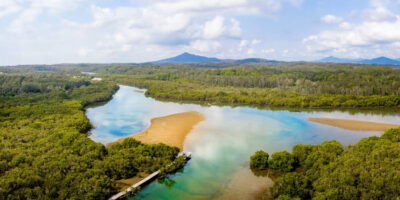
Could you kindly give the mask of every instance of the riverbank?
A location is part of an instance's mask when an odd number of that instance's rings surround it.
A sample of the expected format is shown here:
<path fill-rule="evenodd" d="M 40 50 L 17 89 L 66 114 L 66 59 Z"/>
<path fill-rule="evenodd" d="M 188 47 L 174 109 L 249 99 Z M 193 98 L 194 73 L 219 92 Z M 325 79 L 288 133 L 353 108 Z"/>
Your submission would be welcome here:
<path fill-rule="evenodd" d="M 129 136 L 144 143 L 149 144 L 154 144 L 163 143 L 170 146 L 174 146 L 180 148 L 181 152 L 183 149 L 183 144 L 187 134 L 193 129 L 193 127 L 205 119 L 204 115 L 196 111 L 190 111 L 156 118 L 152 119 L 150 127 L 141 133 Z M 114 142 L 121 142 L 126 138 L 121 138 Z"/>
<path fill-rule="evenodd" d="M 381 123 L 365 121 L 352 120 L 346 119 L 326 118 L 313 118 L 311 117 L 307 120 L 318 123 L 337 127 L 342 128 L 347 130 L 362 131 L 383 131 L 387 130 L 391 128 L 398 128 L 400 125 L 393 124 Z"/>

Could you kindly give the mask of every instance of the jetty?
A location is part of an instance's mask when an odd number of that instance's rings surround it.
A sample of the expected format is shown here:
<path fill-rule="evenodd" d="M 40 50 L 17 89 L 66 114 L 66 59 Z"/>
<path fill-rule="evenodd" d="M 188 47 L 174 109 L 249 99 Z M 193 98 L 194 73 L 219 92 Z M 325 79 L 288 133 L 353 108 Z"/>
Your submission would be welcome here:
<path fill-rule="evenodd" d="M 155 179 L 159 176 L 160 170 L 157 170 L 157 171 L 151 174 L 140 181 L 134 184 L 125 190 L 118 193 L 109 198 L 109 200 L 118 200 L 125 199 L 127 198 L 126 194 L 128 193 L 129 194 L 132 190 L 133 189 L 144 186 L 145 185 L 149 183 Z M 185 159 L 187 161 L 191 159 L 191 155 L 190 152 L 182 152 L 178 154 L 177 158 L 183 156 Z"/>

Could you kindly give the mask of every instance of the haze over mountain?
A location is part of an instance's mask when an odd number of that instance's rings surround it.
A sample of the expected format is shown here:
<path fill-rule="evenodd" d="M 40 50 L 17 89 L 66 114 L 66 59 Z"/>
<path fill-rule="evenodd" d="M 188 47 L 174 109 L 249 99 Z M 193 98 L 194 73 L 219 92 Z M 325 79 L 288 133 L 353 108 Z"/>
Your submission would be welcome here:
<path fill-rule="evenodd" d="M 286 62 L 284 61 L 269 60 L 262 58 L 255 58 L 233 59 L 221 59 L 213 57 L 207 57 L 193 54 L 186 52 L 181 54 L 174 57 L 164 59 L 156 61 L 150 63 L 209 63 L 213 62 L 234 63 L 240 64 L 249 63 L 261 63 L 282 62 Z M 385 65 L 396 66 L 400 65 L 400 60 L 397 60 L 385 57 L 379 57 L 371 59 L 359 59 L 341 58 L 330 56 L 331 57 L 326 57 L 319 60 L 313 62 L 328 63 L 347 63 L 364 64 L 381 65 Z"/>
<path fill-rule="evenodd" d="M 331 56 L 329 57 L 327 57 L 313 62 L 332 63 L 352 63 L 361 64 L 386 65 L 400 65 L 400 60 L 393 59 L 385 57 L 379 57 L 371 59 L 357 59 L 339 58 Z"/>
<path fill-rule="evenodd" d="M 191 54 L 186 52 L 177 56 L 161 60 L 157 61 L 154 62 L 157 63 L 189 63 L 206 62 L 217 62 L 221 61 L 220 59 L 209 57 L 202 56 Z"/>
<path fill-rule="evenodd" d="M 279 61 L 271 60 L 260 58 L 254 58 L 234 59 L 220 59 L 212 57 L 208 57 L 192 54 L 186 52 L 177 56 L 156 61 L 152 62 L 153 63 L 199 63 L 216 62 L 237 63 L 241 64 L 246 63 L 258 63 L 277 62 L 281 62 Z"/>

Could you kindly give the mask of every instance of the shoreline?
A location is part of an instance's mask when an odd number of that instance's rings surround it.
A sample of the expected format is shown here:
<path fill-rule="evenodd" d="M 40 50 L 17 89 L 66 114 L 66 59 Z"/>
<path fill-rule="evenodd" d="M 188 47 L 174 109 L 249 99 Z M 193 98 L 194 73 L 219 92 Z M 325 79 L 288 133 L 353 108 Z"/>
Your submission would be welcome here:
<path fill-rule="evenodd" d="M 122 142 L 126 138 L 130 137 L 147 144 L 156 144 L 161 143 L 165 144 L 169 146 L 173 146 L 178 147 L 182 152 L 184 142 L 186 137 L 191 131 L 195 125 L 205 120 L 205 116 L 197 111 L 187 111 L 189 112 L 184 112 L 155 118 L 151 119 L 151 123 L 150 127 L 143 131 L 137 134 L 132 135 L 127 137 L 121 138 L 113 142 L 108 143 L 107 146 L 117 142 Z"/>
<path fill-rule="evenodd" d="M 396 128 L 400 127 L 400 125 L 394 124 L 382 123 L 366 121 L 353 120 L 347 119 L 327 118 L 310 117 L 309 116 L 308 121 L 315 122 L 321 124 L 328 125 L 348 130 L 359 131 L 385 131 L 392 128 Z"/>

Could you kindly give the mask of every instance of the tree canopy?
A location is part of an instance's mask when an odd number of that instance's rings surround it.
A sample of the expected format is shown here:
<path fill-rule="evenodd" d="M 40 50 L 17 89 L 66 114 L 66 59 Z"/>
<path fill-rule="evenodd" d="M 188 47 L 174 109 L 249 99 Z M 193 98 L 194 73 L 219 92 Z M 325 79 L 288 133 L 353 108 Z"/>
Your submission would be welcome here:
<path fill-rule="evenodd" d="M 290 157 L 289 154 L 300 164 L 296 166 L 301 168 L 305 171 L 297 172 L 290 172 L 276 179 L 274 185 L 271 189 L 271 195 L 277 199 L 289 199 L 293 198 L 308 199 L 389 199 L 396 199 L 400 197 L 400 138 L 400 128 L 387 130 L 380 138 L 375 136 L 363 139 L 354 145 L 350 145 L 344 149 L 340 143 L 336 141 L 326 141 L 319 145 L 303 145 L 301 144 L 294 146 L 291 154 L 285 151 L 272 154 L 270 161 L 275 159 L 286 161 L 289 159 L 280 159 L 283 157 Z M 284 162 L 280 166 L 285 166 L 289 162 Z M 272 168 L 271 161 L 268 167 Z M 290 169 L 286 167 L 282 169 Z"/>

